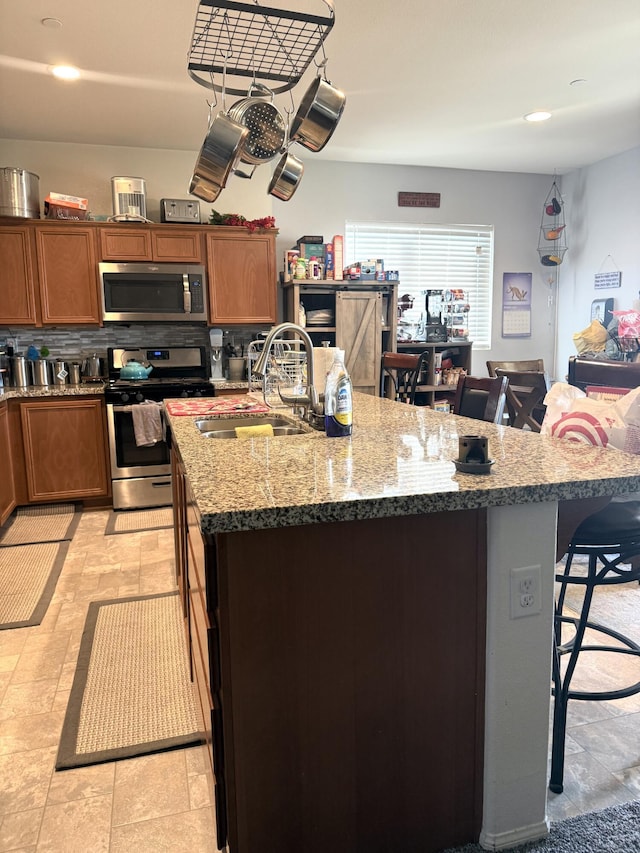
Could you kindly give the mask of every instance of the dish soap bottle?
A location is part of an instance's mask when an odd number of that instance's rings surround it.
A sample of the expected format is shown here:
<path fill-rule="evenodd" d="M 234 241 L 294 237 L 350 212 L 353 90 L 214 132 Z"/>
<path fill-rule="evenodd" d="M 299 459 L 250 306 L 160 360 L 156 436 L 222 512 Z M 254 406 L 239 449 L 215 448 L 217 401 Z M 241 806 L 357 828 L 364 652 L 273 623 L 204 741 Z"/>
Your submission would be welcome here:
<path fill-rule="evenodd" d="M 349 436 L 352 432 L 352 383 L 344 363 L 344 351 L 336 348 L 332 366 L 327 376 L 325 388 L 325 432 L 328 437 Z"/>

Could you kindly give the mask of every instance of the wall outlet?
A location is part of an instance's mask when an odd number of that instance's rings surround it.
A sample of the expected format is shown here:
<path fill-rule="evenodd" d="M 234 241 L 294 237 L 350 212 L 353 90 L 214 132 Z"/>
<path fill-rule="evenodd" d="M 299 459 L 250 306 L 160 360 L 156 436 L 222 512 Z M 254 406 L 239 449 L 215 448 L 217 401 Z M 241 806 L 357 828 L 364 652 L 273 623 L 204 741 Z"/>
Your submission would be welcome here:
<path fill-rule="evenodd" d="M 510 618 L 513 619 L 537 614 L 541 612 L 541 565 L 512 568 L 510 574 Z"/>

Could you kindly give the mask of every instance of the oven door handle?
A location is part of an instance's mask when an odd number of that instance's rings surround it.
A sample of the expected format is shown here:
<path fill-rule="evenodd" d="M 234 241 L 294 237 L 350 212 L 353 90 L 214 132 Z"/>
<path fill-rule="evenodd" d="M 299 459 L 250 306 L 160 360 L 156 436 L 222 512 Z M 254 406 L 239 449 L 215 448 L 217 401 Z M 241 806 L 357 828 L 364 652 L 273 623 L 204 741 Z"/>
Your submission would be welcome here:
<path fill-rule="evenodd" d="M 116 405 L 112 404 L 111 406 L 113 413 L 117 412 L 124 413 L 131 412 L 133 405 Z"/>
<path fill-rule="evenodd" d="M 192 313 L 192 299 L 190 290 L 188 274 L 183 274 L 183 303 L 184 313 L 188 314 Z"/>

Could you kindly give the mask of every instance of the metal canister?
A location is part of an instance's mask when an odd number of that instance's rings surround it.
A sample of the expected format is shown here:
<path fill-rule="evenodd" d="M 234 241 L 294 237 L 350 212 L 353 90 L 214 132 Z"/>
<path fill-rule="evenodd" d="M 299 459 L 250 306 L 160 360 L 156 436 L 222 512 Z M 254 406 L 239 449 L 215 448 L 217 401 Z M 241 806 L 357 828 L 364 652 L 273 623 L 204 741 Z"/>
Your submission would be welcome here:
<path fill-rule="evenodd" d="M 50 371 L 51 363 L 46 359 L 36 359 L 29 362 L 31 368 L 32 380 L 32 384 L 35 386 L 46 386 L 50 385 Z"/>
<path fill-rule="evenodd" d="M 29 386 L 29 379 L 27 367 L 27 359 L 23 356 L 15 355 L 11 359 L 12 383 L 14 387 L 25 388 Z"/>
<path fill-rule="evenodd" d="M 66 362 L 61 360 L 55 360 L 53 363 L 53 376 L 54 384 L 59 385 L 66 385 L 69 374 L 67 367 Z"/>
<path fill-rule="evenodd" d="M 68 365 L 68 373 L 69 371 L 68 380 L 69 384 L 78 385 L 81 381 L 81 364 L 78 362 L 70 362 Z"/>

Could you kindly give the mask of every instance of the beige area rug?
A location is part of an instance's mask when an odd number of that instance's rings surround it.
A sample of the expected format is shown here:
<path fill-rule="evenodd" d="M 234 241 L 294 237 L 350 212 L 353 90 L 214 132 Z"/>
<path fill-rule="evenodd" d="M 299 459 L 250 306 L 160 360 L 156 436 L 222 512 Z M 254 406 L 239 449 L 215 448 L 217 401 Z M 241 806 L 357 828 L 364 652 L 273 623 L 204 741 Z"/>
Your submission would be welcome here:
<path fill-rule="evenodd" d="M 186 651 L 181 609 L 177 592 L 90 603 L 83 634 L 76 671 L 63 727 L 56 765 L 58 770 L 149 754 L 202 742 Z"/>
<path fill-rule="evenodd" d="M 81 513 L 74 504 L 53 504 L 18 508 L 0 532 L 0 547 L 71 540 L 81 517 Z"/>
<path fill-rule="evenodd" d="M 0 549 L 0 630 L 38 625 L 42 621 L 51 600 L 70 543 L 66 541 L 14 546 L 16 547 Z"/>
<path fill-rule="evenodd" d="M 145 510 L 124 510 L 112 512 L 108 520 L 104 535 L 121 534 L 168 528 L 173 527 L 173 507 L 162 507 Z"/>

